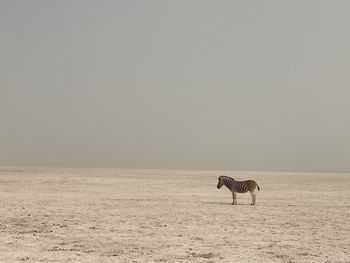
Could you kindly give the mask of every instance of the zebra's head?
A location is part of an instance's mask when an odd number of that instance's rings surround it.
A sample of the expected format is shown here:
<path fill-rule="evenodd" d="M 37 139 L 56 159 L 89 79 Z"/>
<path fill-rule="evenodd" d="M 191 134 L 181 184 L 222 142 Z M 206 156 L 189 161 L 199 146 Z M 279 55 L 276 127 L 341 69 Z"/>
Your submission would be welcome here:
<path fill-rule="evenodd" d="M 220 176 L 219 175 L 218 180 L 217 188 L 220 189 L 223 185 L 224 184 L 222 176 Z"/>

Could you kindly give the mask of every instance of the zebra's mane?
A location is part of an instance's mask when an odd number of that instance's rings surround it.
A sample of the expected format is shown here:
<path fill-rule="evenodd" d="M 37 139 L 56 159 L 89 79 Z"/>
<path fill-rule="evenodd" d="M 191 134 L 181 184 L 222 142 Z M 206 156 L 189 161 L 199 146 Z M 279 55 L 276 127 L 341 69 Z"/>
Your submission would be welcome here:
<path fill-rule="evenodd" d="M 235 179 L 231 177 L 222 175 L 223 176 L 218 177 L 220 178 L 231 179 L 235 181 Z"/>

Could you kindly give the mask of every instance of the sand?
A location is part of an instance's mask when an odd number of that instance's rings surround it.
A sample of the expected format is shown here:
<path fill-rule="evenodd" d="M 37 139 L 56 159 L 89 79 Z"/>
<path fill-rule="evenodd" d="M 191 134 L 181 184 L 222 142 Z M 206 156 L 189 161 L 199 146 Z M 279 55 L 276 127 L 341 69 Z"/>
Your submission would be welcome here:
<path fill-rule="evenodd" d="M 350 262 L 350 174 L 338 173 L 236 172 L 160 170 L 74 169 L 0 168 L 0 262 L 333 262 Z M 256 206 L 250 206 L 251 197 L 249 193 L 238 195 L 238 205 L 231 206 L 232 196 L 227 189 L 216 189 L 217 177 L 222 174 L 241 179 L 252 179 L 257 181 L 261 188 L 257 195 Z"/>

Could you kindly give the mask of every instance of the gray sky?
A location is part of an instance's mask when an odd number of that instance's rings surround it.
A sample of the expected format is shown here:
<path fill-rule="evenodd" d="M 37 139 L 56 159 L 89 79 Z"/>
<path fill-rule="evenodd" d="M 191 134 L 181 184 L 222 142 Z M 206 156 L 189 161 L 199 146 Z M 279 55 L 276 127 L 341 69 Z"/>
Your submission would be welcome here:
<path fill-rule="evenodd" d="M 101 167 L 224 169 L 239 170 L 287 170 L 350 171 L 350 30 L 350 1 L 81 1 L 0 1 L 0 129 L 0 166 L 66 166 Z"/>

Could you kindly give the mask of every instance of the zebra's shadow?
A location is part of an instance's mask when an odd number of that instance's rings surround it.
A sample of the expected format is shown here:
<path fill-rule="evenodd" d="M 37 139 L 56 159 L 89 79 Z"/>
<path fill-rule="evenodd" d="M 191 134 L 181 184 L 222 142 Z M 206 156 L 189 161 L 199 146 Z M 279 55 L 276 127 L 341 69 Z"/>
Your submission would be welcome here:
<path fill-rule="evenodd" d="M 212 205 L 223 205 L 238 206 L 251 206 L 250 203 L 239 203 L 235 205 L 232 205 L 232 203 L 228 202 L 221 201 L 223 202 L 215 201 L 217 202 L 213 201 L 215 202 L 211 201 L 205 201 L 207 202 L 203 202 L 201 203 Z"/>

